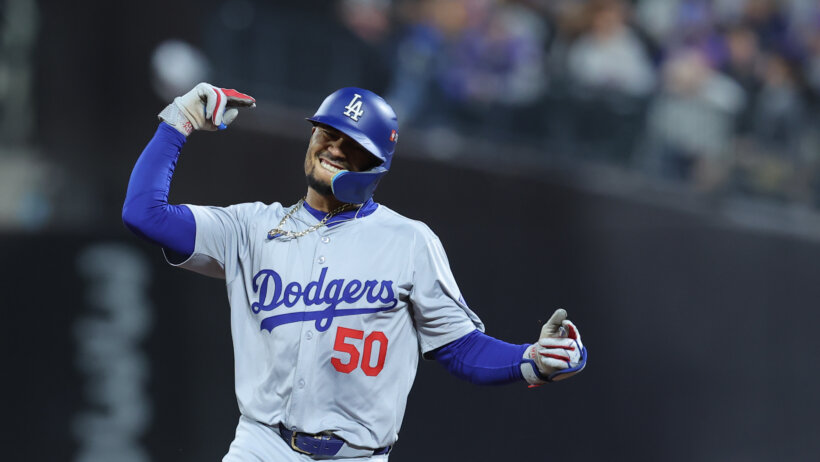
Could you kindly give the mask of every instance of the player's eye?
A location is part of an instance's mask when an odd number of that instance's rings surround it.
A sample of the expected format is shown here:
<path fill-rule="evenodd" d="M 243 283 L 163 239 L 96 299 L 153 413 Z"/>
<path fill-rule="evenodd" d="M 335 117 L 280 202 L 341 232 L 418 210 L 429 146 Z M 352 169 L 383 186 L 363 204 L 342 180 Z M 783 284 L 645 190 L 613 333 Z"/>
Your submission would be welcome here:
<path fill-rule="evenodd" d="M 321 129 L 321 133 L 324 139 L 332 141 L 338 139 L 339 135 L 326 129 L 322 128 Z"/>

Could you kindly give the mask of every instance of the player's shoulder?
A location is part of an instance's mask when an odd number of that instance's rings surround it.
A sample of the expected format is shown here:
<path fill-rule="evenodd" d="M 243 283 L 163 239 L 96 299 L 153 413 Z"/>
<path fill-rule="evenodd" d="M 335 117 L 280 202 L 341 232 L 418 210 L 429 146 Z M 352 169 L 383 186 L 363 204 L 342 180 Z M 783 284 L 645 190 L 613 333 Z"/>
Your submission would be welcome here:
<path fill-rule="evenodd" d="M 232 209 L 235 213 L 241 213 L 251 215 L 270 213 L 279 213 L 284 207 L 281 203 L 277 202 L 267 203 L 259 201 L 255 202 L 250 202 L 234 204 L 227 207 L 228 209 Z"/>
<path fill-rule="evenodd" d="M 394 233 L 410 234 L 417 238 L 421 238 L 425 240 L 438 239 L 436 235 L 428 225 L 420 220 L 409 218 L 380 203 L 375 215 L 378 219 L 377 227 L 388 230 Z"/>
<path fill-rule="evenodd" d="M 278 202 L 267 203 L 259 201 L 254 202 L 238 203 L 227 206 L 224 210 L 235 217 L 241 223 L 252 224 L 259 221 L 268 222 L 271 220 L 281 218 L 291 208 Z"/>

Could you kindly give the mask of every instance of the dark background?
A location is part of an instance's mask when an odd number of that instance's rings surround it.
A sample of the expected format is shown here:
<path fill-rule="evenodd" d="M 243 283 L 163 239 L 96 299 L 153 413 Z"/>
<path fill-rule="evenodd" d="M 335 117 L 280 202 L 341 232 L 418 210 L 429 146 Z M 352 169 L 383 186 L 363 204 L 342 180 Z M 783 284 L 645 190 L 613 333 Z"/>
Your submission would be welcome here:
<path fill-rule="evenodd" d="M 812 461 L 820 455 L 817 351 L 819 231 L 773 232 L 738 224 L 709 198 L 676 193 L 663 203 L 618 192 L 626 188 L 586 187 L 599 170 L 532 167 L 512 161 L 507 151 L 491 158 L 452 157 L 443 162 L 421 147 L 425 132 L 406 131 L 391 170 L 379 188 L 376 200 L 411 218 L 423 220 L 441 237 L 460 287 L 493 336 L 515 343 L 533 342 L 542 323 L 556 307 L 565 307 L 580 329 L 590 354 L 586 371 L 570 380 L 530 390 L 523 384 L 483 388 L 459 381 L 434 362 L 421 362 L 392 461 L 447 460 Z M 51 220 L 36 229 L 10 227 L 0 233 L 4 318 L 4 460 L 219 460 L 228 449 L 237 421 L 228 310 L 223 283 L 166 266 L 159 251 L 129 235 L 118 218 L 131 167 L 154 130 L 156 113 L 167 103 L 152 92 L 148 65 L 153 48 L 170 36 L 201 43 L 219 39 L 200 30 L 217 2 L 42 2 L 38 2 L 39 36 L 34 52 L 35 134 L 22 141 L 57 173 L 50 181 L 53 200 Z M 194 134 L 185 147 L 172 188 L 171 202 L 223 205 L 251 200 L 294 202 L 305 192 L 301 169 L 309 126 L 299 121 L 315 107 L 268 112 L 261 98 L 257 113 L 243 114 L 227 132 Z M 310 25 L 327 19 L 322 2 L 309 2 L 299 15 Z M 83 348 L 98 341 L 109 366 L 89 366 Z M 89 318 L 101 322 L 103 336 L 86 336 L 80 328 Z M 133 305 L 145 316 L 108 328 Z M 95 435 L 101 436 L 96 457 L 83 452 Z M 78 421 L 94 415 L 104 426 L 88 428 Z M 136 406 L 120 414 L 109 403 Z M 330 83 L 314 91 L 323 95 L 336 88 Z M 136 456 L 115 450 L 125 447 L 137 448 Z M 109 431 L 125 440 L 104 440 Z"/>

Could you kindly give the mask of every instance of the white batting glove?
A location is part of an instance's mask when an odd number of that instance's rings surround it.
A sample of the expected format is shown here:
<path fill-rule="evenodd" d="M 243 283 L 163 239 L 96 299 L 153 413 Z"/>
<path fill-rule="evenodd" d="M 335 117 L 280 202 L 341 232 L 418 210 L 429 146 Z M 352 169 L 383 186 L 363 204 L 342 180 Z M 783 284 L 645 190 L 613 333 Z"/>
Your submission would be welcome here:
<path fill-rule="evenodd" d="M 178 97 L 162 111 L 158 115 L 159 119 L 170 125 L 187 137 L 194 130 L 205 130 L 212 131 L 224 129 L 237 117 L 239 107 L 255 107 L 255 98 L 232 89 L 219 88 L 204 82 L 199 84 L 183 96 Z"/>
<path fill-rule="evenodd" d="M 587 352 L 581 340 L 580 332 L 572 322 L 566 319 L 567 315 L 566 311 L 558 308 L 542 328 L 539 342 L 529 346 L 524 353 L 521 368 L 522 374 L 531 387 L 536 387 L 548 382 L 559 381 L 570 377 L 581 371 L 586 366 Z"/>

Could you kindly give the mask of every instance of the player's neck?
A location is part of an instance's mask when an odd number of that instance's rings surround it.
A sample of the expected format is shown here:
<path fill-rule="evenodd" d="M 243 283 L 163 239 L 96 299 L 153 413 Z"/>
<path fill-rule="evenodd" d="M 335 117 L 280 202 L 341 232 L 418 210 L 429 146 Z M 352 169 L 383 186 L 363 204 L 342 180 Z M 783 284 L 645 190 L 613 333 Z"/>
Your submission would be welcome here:
<path fill-rule="evenodd" d="M 329 212 L 343 205 L 344 203 L 338 200 L 335 196 L 331 195 L 324 196 L 320 194 L 312 188 L 308 188 L 305 201 L 314 209 L 325 212 Z"/>

